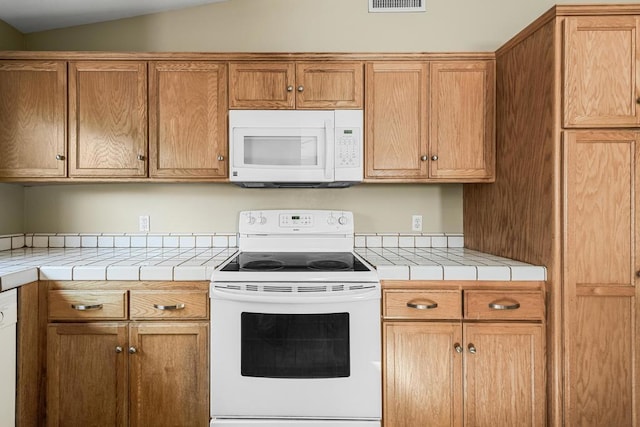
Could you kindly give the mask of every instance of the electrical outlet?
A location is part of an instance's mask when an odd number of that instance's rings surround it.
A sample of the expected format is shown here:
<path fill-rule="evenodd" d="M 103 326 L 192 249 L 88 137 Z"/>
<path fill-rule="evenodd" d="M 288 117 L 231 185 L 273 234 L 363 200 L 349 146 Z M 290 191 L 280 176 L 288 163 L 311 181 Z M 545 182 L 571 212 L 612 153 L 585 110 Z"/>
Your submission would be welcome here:
<path fill-rule="evenodd" d="M 150 230 L 150 217 L 147 215 L 142 215 L 144 216 L 139 216 L 139 231 L 142 232 L 149 232 Z"/>
<path fill-rule="evenodd" d="M 413 215 L 412 218 L 412 231 L 422 231 L 423 224 L 422 221 L 422 215 Z"/>

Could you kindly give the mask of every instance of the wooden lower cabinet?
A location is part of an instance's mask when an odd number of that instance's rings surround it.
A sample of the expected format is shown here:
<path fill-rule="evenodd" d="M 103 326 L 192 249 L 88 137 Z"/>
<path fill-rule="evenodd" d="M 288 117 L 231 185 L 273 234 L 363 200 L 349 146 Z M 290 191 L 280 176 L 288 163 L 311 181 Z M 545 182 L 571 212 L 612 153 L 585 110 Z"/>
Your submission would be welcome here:
<path fill-rule="evenodd" d="M 383 283 L 383 334 L 383 427 L 452 426 L 546 426 L 544 297 L 541 289 L 511 291 L 503 289 L 463 290 L 463 285 L 449 289 L 432 290 L 410 282 Z M 463 307 L 462 300 L 488 301 L 483 307 L 468 304 Z M 515 305 L 507 309 L 499 307 L 508 301 Z M 457 307 L 451 303 L 457 298 L 459 302 Z M 523 313 L 519 320 L 513 313 Z M 406 309 L 398 310 L 402 304 Z"/>
<path fill-rule="evenodd" d="M 141 283 L 109 282 L 110 291 L 95 289 L 95 282 L 86 284 L 75 282 L 50 282 L 48 294 L 47 356 L 46 413 L 46 426 L 119 426 L 126 427 L 201 426 L 209 426 L 209 335 L 207 282 Z M 123 295 L 114 300 L 115 292 Z M 116 310 L 116 300 L 122 307 Z M 93 313 L 94 318 L 87 317 L 87 313 Z"/>

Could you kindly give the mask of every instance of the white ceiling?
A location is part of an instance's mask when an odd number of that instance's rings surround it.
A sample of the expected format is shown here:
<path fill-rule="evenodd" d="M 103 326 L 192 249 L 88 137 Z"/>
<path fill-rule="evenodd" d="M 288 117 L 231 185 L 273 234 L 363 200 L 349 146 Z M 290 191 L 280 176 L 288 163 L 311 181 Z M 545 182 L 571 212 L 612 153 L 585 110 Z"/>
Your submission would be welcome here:
<path fill-rule="evenodd" d="M 27 33 L 105 21 L 183 8 L 228 0 L 0 0 L 0 19 L 4 21 L 23 33 Z"/>

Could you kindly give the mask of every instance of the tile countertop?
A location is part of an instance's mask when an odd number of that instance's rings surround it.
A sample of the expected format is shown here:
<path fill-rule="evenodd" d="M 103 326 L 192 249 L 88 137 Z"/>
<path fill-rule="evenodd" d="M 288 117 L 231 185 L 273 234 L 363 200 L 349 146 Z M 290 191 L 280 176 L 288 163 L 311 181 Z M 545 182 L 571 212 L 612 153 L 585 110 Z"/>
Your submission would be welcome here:
<path fill-rule="evenodd" d="M 0 251 L 0 292 L 38 280 L 127 280 L 202 281 L 209 280 L 214 269 L 235 252 L 238 248 L 26 248 Z M 381 280 L 487 280 L 506 281 L 529 280 L 542 281 L 546 279 L 545 267 L 536 266 L 459 247 L 420 248 L 398 247 L 359 247 L 355 251 L 377 268 Z"/>

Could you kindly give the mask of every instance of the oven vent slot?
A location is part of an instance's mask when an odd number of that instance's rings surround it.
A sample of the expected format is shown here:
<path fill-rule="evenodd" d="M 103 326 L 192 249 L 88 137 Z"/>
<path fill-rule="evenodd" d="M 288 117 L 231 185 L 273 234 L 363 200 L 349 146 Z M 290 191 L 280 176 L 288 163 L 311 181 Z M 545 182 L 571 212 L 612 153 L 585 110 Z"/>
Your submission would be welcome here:
<path fill-rule="evenodd" d="M 293 292 L 293 288 L 290 286 L 264 286 L 262 291 L 269 292 Z"/>
<path fill-rule="evenodd" d="M 343 291 L 345 290 L 345 286 L 344 284 L 341 284 L 337 285 L 332 285 L 331 287 L 331 291 Z"/>
<path fill-rule="evenodd" d="M 350 291 L 351 290 L 358 290 L 365 289 L 365 286 L 362 284 L 357 284 L 359 285 L 355 285 L 349 286 Z"/>
<path fill-rule="evenodd" d="M 371 12 L 426 12 L 426 0 L 369 0 L 369 4 L 368 11 Z"/>
<path fill-rule="evenodd" d="M 226 289 L 237 290 L 241 290 L 242 288 L 241 286 L 237 285 L 232 285 L 230 284 L 225 287 Z"/>
<path fill-rule="evenodd" d="M 298 288 L 298 292 L 304 293 L 305 292 L 326 292 L 328 287 L 320 285 L 316 285 L 318 286 L 299 286 Z"/>
<path fill-rule="evenodd" d="M 256 291 L 256 292 L 260 290 L 258 285 L 248 284 L 246 286 L 246 290 L 249 291 Z"/>

